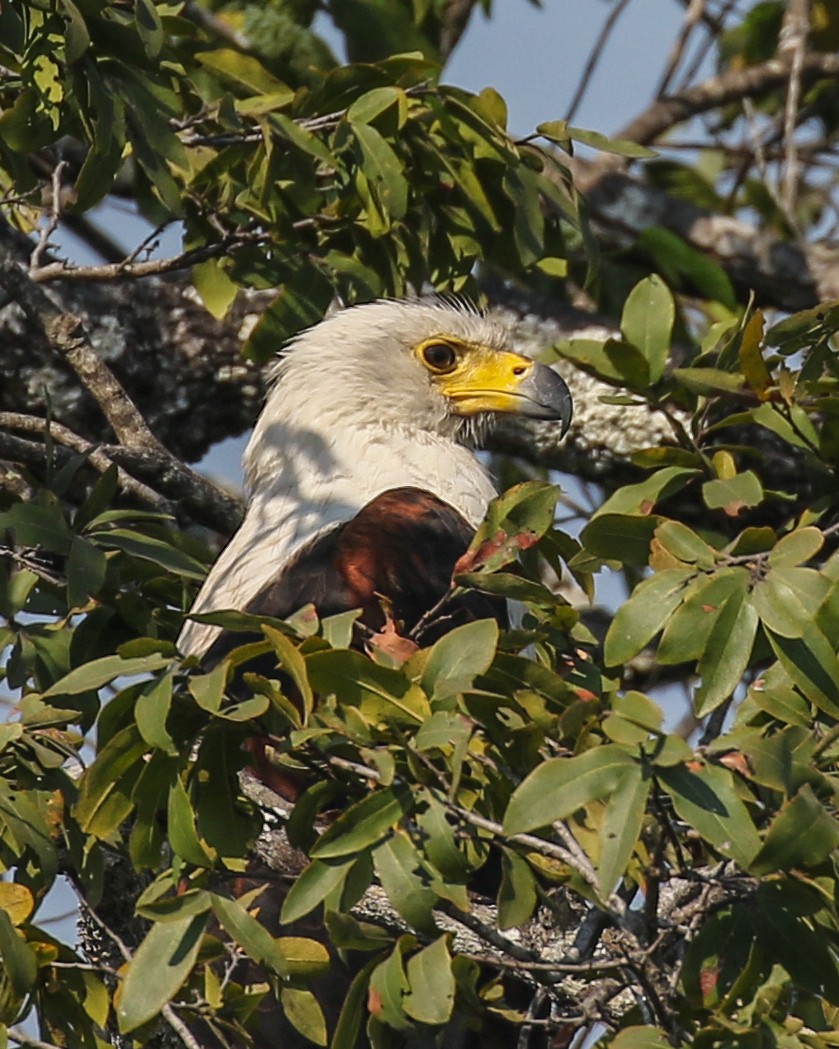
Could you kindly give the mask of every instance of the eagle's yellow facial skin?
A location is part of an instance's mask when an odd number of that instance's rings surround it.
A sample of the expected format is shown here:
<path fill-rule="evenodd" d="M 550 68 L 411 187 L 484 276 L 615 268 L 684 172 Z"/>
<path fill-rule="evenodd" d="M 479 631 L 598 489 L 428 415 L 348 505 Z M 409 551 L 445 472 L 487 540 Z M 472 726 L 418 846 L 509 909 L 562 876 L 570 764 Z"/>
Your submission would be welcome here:
<path fill-rule="evenodd" d="M 534 361 L 517 353 L 502 351 L 480 344 L 465 343 L 448 336 L 440 336 L 423 341 L 415 349 L 416 356 L 429 373 L 436 388 L 450 403 L 452 412 L 462 416 L 469 416 L 487 412 L 514 413 L 521 411 L 523 399 L 520 389 L 535 367 Z"/>

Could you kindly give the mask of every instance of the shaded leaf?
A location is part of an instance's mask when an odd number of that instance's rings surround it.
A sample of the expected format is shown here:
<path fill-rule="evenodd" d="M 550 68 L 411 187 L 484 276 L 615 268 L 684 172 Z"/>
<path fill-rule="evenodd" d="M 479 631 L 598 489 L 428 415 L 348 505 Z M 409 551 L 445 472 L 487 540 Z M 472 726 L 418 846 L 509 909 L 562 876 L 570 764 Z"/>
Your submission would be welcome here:
<path fill-rule="evenodd" d="M 772 821 L 761 849 L 751 862 L 750 869 L 755 875 L 766 875 L 796 867 L 811 868 L 817 866 L 828 857 L 839 844 L 839 824 L 816 798 L 810 786 L 805 784 L 798 793 L 779 810 Z"/>
<path fill-rule="evenodd" d="M 708 843 L 743 866 L 748 866 L 760 847 L 760 839 L 746 807 L 737 795 L 731 773 L 716 766 L 704 765 L 697 772 L 682 766 L 658 768 L 657 775 L 662 785 L 672 799 L 677 814 L 699 833 Z"/>

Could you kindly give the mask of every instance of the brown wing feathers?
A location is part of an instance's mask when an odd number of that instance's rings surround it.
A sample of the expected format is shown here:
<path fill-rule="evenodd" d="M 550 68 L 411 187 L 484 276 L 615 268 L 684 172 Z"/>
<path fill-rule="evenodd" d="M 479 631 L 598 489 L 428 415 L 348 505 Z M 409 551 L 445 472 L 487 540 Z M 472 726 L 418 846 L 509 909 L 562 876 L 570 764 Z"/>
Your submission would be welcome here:
<path fill-rule="evenodd" d="M 387 611 L 403 635 L 409 634 L 426 612 L 435 607 L 451 586 L 453 568 L 472 540 L 473 529 L 453 507 L 427 491 L 411 487 L 392 488 L 371 501 L 352 519 L 306 543 L 244 609 L 253 614 L 285 618 L 307 603 L 314 603 L 321 618 L 360 607 L 364 633 L 379 631 L 385 624 Z M 481 618 L 494 618 L 506 626 L 506 603 L 478 593 L 468 593 L 447 604 L 439 621 L 431 622 L 418 641 L 428 645 L 455 625 Z M 243 638 L 223 634 L 208 653 L 204 663 L 214 663 Z"/>
<path fill-rule="evenodd" d="M 417 488 L 403 487 L 389 490 L 367 504 L 354 518 L 308 544 L 250 604 L 247 611 L 284 618 L 309 601 L 315 604 L 322 617 L 360 607 L 362 624 L 376 632 L 384 626 L 386 608 L 403 634 L 410 633 L 425 613 L 434 607 L 450 588 L 454 566 L 471 541 L 473 529 L 455 509 L 435 496 Z M 469 594 L 445 608 L 447 616 L 453 616 L 457 622 L 503 614 L 503 606 L 481 594 Z M 448 618 L 445 630 L 453 625 Z"/>

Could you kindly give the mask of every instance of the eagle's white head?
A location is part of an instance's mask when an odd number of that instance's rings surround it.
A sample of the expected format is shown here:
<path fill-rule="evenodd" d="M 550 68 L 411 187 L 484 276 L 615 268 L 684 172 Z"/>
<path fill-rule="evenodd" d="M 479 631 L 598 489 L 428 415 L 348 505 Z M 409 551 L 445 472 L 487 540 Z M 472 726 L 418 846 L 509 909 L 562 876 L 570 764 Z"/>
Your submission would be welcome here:
<path fill-rule="evenodd" d="M 384 491 L 407 486 L 423 490 L 446 502 L 476 527 L 495 492 L 490 480 L 468 447 L 487 419 L 500 412 L 559 421 L 564 430 L 570 422 L 571 402 L 567 387 L 556 372 L 516 352 L 509 327 L 470 308 L 435 299 L 431 301 L 381 301 L 342 310 L 301 334 L 291 343 L 273 371 L 274 383 L 243 458 L 250 497 L 245 520 L 214 566 L 192 609 L 197 612 L 244 607 L 303 544 L 331 527 L 352 517 Z M 179 646 L 184 653 L 204 651 L 218 629 L 189 622 L 182 633 Z"/>
<path fill-rule="evenodd" d="M 557 373 L 514 351 L 510 329 L 502 321 L 483 315 L 469 305 L 437 300 L 384 300 L 341 310 L 295 338 L 273 369 L 273 386 L 244 458 L 250 490 L 269 480 L 277 454 L 288 451 L 273 439 L 286 430 L 289 419 L 323 433 L 380 432 L 390 441 L 419 440 L 431 435 L 470 446 L 495 413 L 515 413 L 536 418 L 560 420 L 565 429 L 572 413 L 568 389 Z"/>

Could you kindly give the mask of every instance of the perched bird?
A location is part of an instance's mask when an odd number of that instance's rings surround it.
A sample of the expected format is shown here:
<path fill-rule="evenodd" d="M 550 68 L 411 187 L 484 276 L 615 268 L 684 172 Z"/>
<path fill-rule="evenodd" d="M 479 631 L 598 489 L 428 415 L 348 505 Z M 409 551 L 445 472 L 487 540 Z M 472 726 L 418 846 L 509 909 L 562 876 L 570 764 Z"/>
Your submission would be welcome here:
<path fill-rule="evenodd" d="M 296 337 L 274 368 L 274 383 L 244 455 L 249 501 L 244 521 L 212 568 L 193 606 L 194 614 L 231 608 L 284 618 L 311 601 L 322 616 L 360 607 L 362 625 L 376 632 L 390 619 L 407 634 L 448 590 L 455 562 L 464 553 L 496 490 L 471 450 L 493 413 L 513 413 L 570 425 L 571 399 L 566 385 L 556 372 L 514 351 L 507 326 L 470 308 L 438 300 L 378 301 L 344 309 Z M 182 654 L 206 657 L 220 646 L 220 628 L 188 620 L 178 640 Z M 466 600 L 459 611 L 468 619 L 481 615 L 483 608 Z"/>

